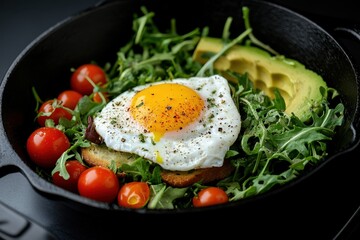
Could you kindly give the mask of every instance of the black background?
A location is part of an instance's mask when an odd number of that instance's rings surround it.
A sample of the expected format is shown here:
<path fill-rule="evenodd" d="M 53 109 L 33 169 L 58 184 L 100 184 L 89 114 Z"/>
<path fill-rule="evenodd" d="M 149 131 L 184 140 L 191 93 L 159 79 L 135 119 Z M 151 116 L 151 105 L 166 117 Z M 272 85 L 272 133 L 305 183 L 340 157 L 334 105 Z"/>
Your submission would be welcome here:
<path fill-rule="evenodd" d="M 302 194 L 311 196 L 307 198 L 312 202 L 307 213 L 298 213 L 299 218 L 304 218 L 298 228 L 299 232 L 295 232 L 287 239 L 295 239 L 297 234 L 312 239 L 312 235 L 318 239 L 355 239 L 360 237 L 358 229 L 359 217 L 357 217 L 342 232 L 341 230 L 360 204 L 359 189 L 360 182 L 359 175 L 360 164 L 357 159 L 359 150 L 344 155 L 339 159 L 329 163 L 311 178 L 311 188 Z M 123 232 L 121 225 L 122 219 L 113 219 L 118 223 L 111 226 L 101 226 L 101 219 L 89 219 L 89 216 L 68 207 L 54 199 L 50 199 L 35 191 L 23 175 L 17 172 L 4 172 L 0 171 L 0 202 L 14 209 L 34 223 L 44 227 L 58 239 L 98 239 L 103 236 L 103 232 Z M 17 0 L 6 1 L 0 0 L 0 78 L 3 79 L 7 70 L 26 46 L 47 29 L 70 16 L 93 6 L 100 2 L 96 0 L 54 0 L 50 1 L 40 0 L 25 1 Z M 281 4 L 309 17 L 331 32 L 335 27 L 350 26 L 358 26 L 360 19 L 356 7 L 349 1 L 334 4 L 330 3 L 322 4 L 311 1 L 273 1 Z M 352 54 L 360 56 L 359 49 L 359 42 L 349 42 L 345 40 L 346 47 Z M 181 231 L 204 231 L 201 226 L 186 226 L 186 220 L 183 225 L 173 228 Z M 159 234 L 163 234 L 165 230 L 160 228 L 153 231 L 149 236 L 155 237 Z M 45 236 L 37 231 L 32 239 L 41 239 Z M 227 232 L 236 232 L 236 229 L 226 229 Z M 107 228 L 120 227 L 115 231 Z M 134 223 L 134 227 L 141 227 Z M 214 218 L 216 222 L 221 220 Z M 217 230 L 221 232 L 226 230 Z"/>

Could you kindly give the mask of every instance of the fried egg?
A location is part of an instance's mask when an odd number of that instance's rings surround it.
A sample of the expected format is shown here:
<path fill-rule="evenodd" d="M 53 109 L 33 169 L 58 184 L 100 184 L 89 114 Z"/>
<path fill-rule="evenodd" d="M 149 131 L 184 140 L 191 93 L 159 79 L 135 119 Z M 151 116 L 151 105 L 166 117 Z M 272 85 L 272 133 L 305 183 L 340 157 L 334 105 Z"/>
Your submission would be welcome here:
<path fill-rule="evenodd" d="M 167 170 L 186 171 L 200 168 L 221 167 L 226 153 L 238 137 L 241 126 L 241 120 L 239 112 L 231 97 L 230 89 L 226 79 L 218 75 L 207 77 L 194 77 L 186 79 L 174 79 L 138 86 L 121 94 L 108 103 L 94 118 L 95 129 L 102 138 L 107 147 L 119 151 L 131 153 L 138 155 L 152 161 Z"/>

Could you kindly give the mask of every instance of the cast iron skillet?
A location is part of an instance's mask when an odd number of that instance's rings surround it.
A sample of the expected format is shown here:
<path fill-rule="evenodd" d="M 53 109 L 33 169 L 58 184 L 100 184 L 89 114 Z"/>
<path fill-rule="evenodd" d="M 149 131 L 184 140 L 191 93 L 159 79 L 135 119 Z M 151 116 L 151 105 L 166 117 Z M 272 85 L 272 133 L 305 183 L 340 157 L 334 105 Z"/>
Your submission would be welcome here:
<path fill-rule="evenodd" d="M 244 208 L 248 204 L 255 204 L 261 202 L 272 201 L 293 188 L 318 170 L 327 162 L 341 158 L 342 153 L 352 151 L 359 142 L 359 81 L 358 70 L 348 56 L 334 38 L 320 27 L 302 16 L 278 5 L 256 0 L 248 1 L 218 1 L 212 0 L 192 1 L 163 1 L 159 0 L 145 1 L 122 0 L 105 2 L 67 19 L 45 32 L 31 43 L 18 57 L 11 66 L 1 84 L 0 134 L 0 171 L 19 171 L 26 176 L 34 188 L 49 198 L 65 202 L 79 209 L 88 209 L 132 215 L 147 215 L 206 212 L 225 211 L 231 212 L 235 208 Z M 232 29 L 233 37 L 243 31 L 243 25 L 241 8 L 244 4 L 250 8 L 250 18 L 255 36 L 286 56 L 298 60 L 324 77 L 328 85 L 337 89 L 346 108 L 344 125 L 338 132 L 329 148 L 330 154 L 326 161 L 292 182 L 267 193 L 248 199 L 223 205 L 203 209 L 173 210 L 130 210 L 84 198 L 59 188 L 36 175 L 34 164 L 28 158 L 25 146 L 26 139 L 35 128 L 34 117 L 35 102 L 31 89 L 34 85 L 42 99 L 52 98 L 62 90 L 68 88 L 70 69 L 81 64 L 95 60 L 101 64 L 114 61 L 118 50 L 128 39 L 132 32 L 131 28 L 133 13 L 139 11 L 139 7 L 146 3 L 147 9 L 156 13 L 157 24 L 163 28 L 169 28 L 170 18 L 177 18 L 178 32 L 186 32 L 197 27 L 210 26 L 211 35 L 220 37 L 226 18 L 232 15 L 234 19 Z M 22 97 L 15 102 L 14 95 Z"/>

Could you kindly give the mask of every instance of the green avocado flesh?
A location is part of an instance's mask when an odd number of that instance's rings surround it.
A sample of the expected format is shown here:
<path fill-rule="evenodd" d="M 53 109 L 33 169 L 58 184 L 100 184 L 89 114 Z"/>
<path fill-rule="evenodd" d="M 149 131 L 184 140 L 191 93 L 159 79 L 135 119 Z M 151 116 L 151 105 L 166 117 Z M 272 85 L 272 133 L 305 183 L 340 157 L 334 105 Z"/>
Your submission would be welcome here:
<path fill-rule="evenodd" d="M 214 68 L 220 71 L 229 70 L 243 74 L 247 72 L 250 80 L 253 82 L 255 88 L 262 90 L 267 95 L 272 98 L 274 97 L 274 89 L 277 88 L 280 92 L 286 103 L 286 108 L 285 112 L 289 114 L 293 113 L 302 120 L 305 121 L 310 118 L 311 114 L 310 110 L 315 103 L 321 101 L 322 97 L 320 90 L 321 85 L 326 89 L 327 85 L 321 76 L 314 72 L 308 69 L 298 61 L 281 56 L 273 57 L 268 52 L 256 47 L 236 45 L 231 48 L 214 63 Z M 213 55 L 221 50 L 224 45 L 222 40 L 218 38 L 203 37 L 199 42 L 194 52 L 193 59 L 203 64 Z M 231 82 L 232 78 L 224 73 L 224 74 Z"/>

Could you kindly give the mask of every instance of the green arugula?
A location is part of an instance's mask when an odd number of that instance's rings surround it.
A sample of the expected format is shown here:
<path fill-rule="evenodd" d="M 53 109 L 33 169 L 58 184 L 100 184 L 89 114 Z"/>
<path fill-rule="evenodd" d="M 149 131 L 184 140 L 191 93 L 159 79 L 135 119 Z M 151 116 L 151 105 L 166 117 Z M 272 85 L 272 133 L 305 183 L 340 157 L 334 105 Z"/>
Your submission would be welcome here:
<path fill-rule="evenodd" d="M 240 152 L 238 155 L 232 155 L 231 160 L 236 168 L 235 174 L 230 178 L 223 180 L 219 185 L 227 188 L 227 193 L 231 196 L 231 202 L 242 198 L 252 196 L 269 190 L 274 186 L 288 182 L 297 177 L 307 164 L 315 165 L 327 156 L 327 142 L 331 141 L 333 135 L 337 126 L 341 126 L 343 122 L 344 105 L 340 103 L 333 109 L 329 108 L 328 96 L 324 91 L 322 102 L 313 104 L 320 104 L 322 111 L 318 112 L 313 111 L 311 120 L 306 123 L 300 121 L 295 115 L 289 116 L 284 113 L 284 104 L 281 95 L 275 94 L 275 99 L 271 100 L 264 94 L 253 89 L 251 92 L 243 90 L 244 95 L 240 90 L 233 95 L 239 105 L 242 118 L 242 129 L 238 145 L 232 147 Z M 244 89 L 243 85 L 234 88 L 234 91 Z"/>

